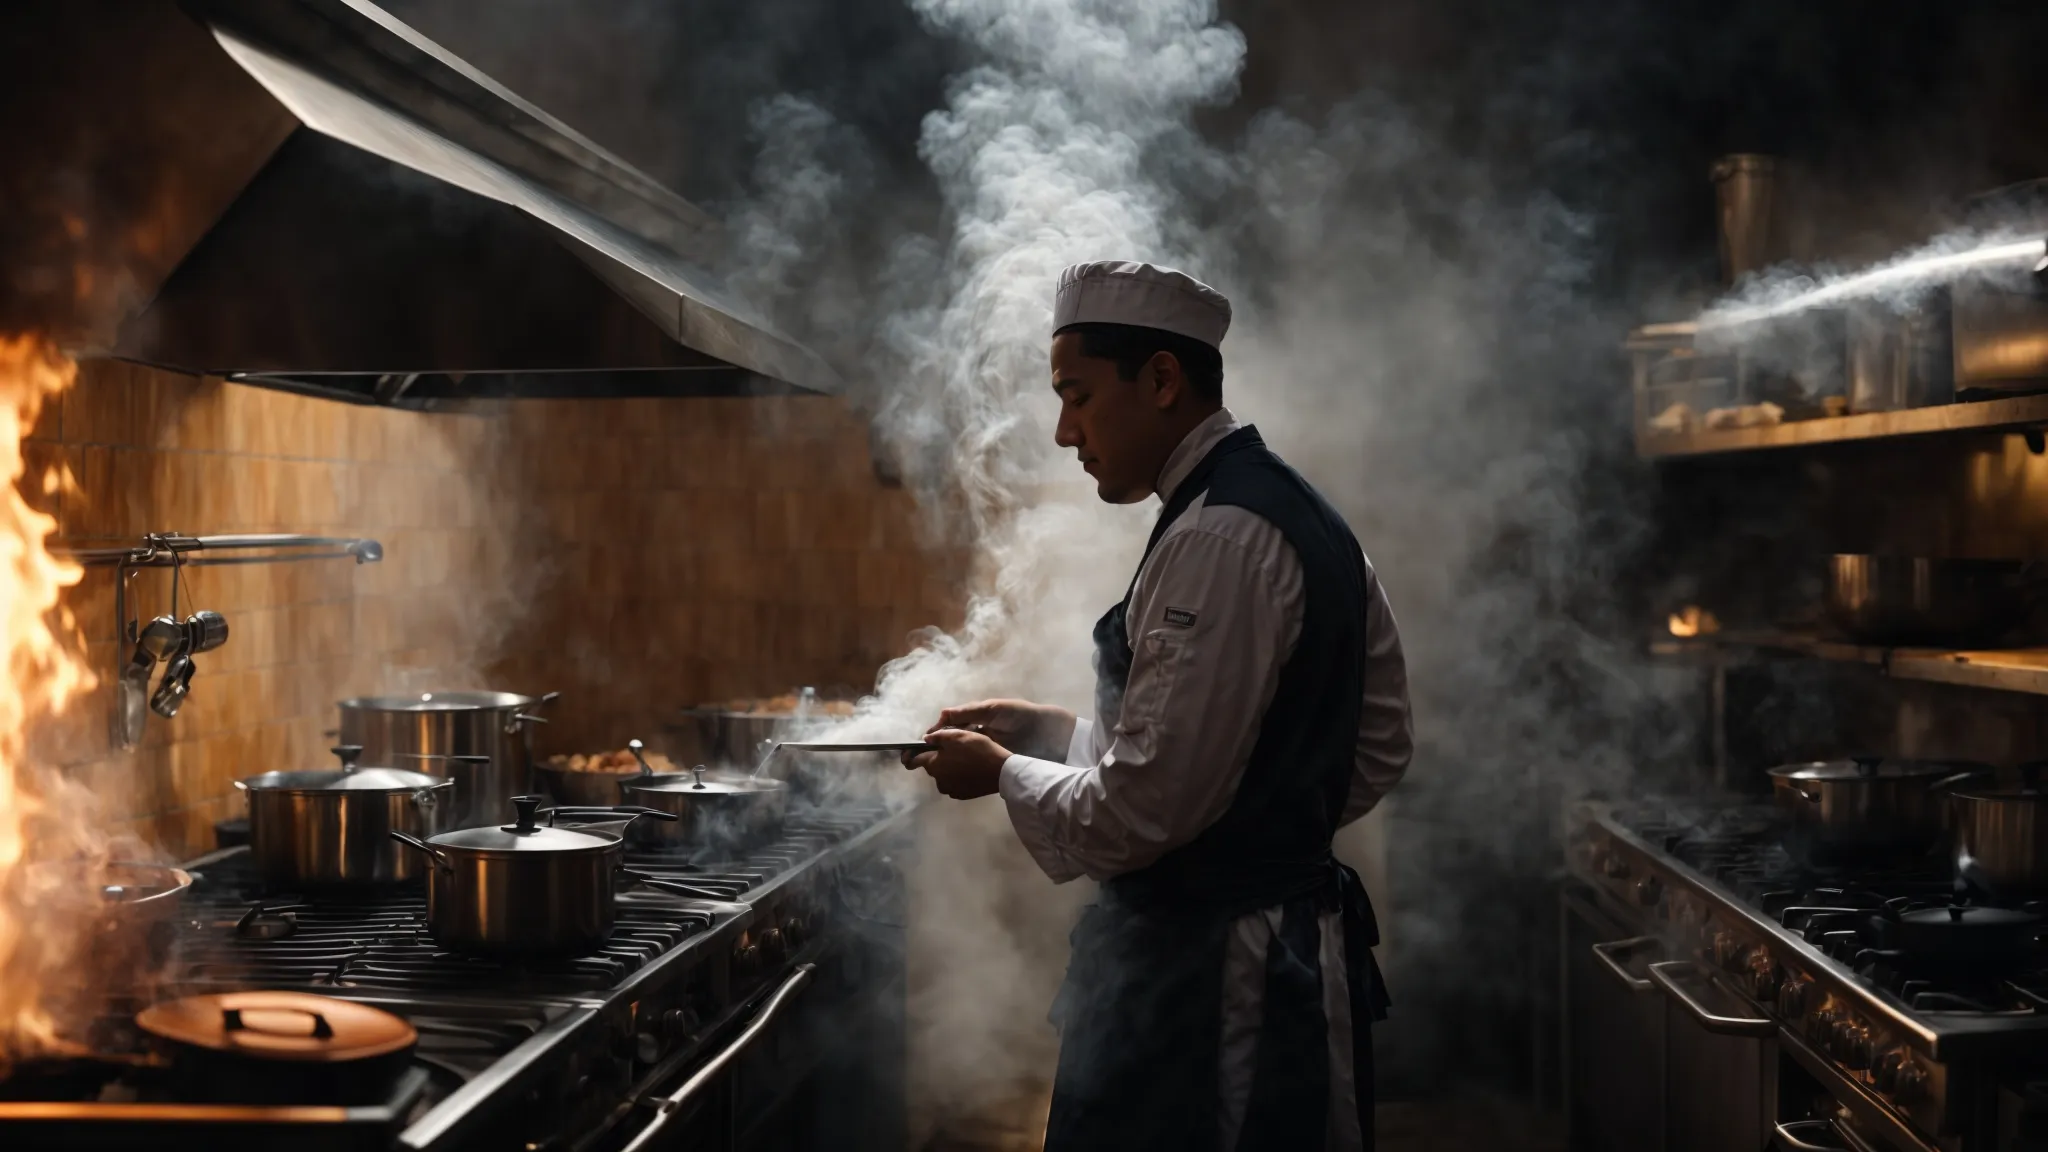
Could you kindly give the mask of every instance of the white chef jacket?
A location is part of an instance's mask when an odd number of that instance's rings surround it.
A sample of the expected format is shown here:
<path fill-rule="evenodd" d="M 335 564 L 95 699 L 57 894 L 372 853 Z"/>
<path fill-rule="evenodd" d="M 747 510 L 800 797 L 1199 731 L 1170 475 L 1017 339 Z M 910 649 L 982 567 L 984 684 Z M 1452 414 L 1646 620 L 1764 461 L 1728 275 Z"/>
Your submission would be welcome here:
<path fill-rule="evenodd" d="M 1133 653 L 1120 716 L 1112 729 L 1079 719 L 1064 764 L 1013 754 L 1002 767 L 999 789 L 1019 838 L 1048 877 L 1062 883 L 1084 875 L 1099 881 L 1141 868 L 1199 835 L 1229 809 L 1259 734 L 1259 727 L 1302 628 L 1305 592 L 1299 557 L 1275 525 L 1241 506 L 1208 507 L 1204 493 L 1170 525 L 1139 570 L 1125 619 Z M 1367 560 L 1367 644 L 1363 697 L 1351 785 L 1340 824 L 1364 815 L 1402 777 L 1412 756 L 1412 727 L 1402 646 L 1385 592 Z M 1249 1093 L 1260 1019 L 1266 948 L 1279 923 L 1279 908 L 1249 914 L 1234 924 L 1226 957 L 1221 1117 L 1225 1148 L 1233 1146 Z M 1322 965 L 1332 1058 L 1330 1147 L 1360 1146 L 1350 1066 L 1350 1019 L 1340 920 L 1334 912 L 1322 922 Z M 1170 455 L 1156 486 L 1163 502 L 1213 447 L 1240 426 L 1225 408 L 1198 425 Z"/>

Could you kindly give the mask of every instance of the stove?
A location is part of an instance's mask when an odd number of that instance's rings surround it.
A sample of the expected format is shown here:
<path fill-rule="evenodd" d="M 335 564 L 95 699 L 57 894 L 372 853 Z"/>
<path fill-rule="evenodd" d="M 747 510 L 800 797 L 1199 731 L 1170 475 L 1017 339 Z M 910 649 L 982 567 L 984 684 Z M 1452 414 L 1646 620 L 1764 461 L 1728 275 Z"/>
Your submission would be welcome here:
<path fill-rule="evenodd" d="M 1866 1145 L 1910 1149 L 2024 1148 L 2039 1122 L 2026 1102 L 2048 1072 L 2048 949 L 2029 922 L 2036 905 L 1999 909 L 1956 880 L 1947 855 L 1842 862 L 1808 859 L 1772 808 L 1671 803 L 1589 804 L 1576 814 L 1569 861 L 1576 891 L 1627 936 L 1592 949 L 1633 993 L 1657 989 L 1707 1033 L 1770 1043 L 1825 1092 Z M 1983 937 L 1943 931 L 1991 918 L 2019 927 L 1986 952 Z M 1668 956 L 1636 975 L 1631 952 Z"/>
<path fill-rule="evenodd" d="M 289 1101 L 180 1100 L 140 1057 L 146 1050 L 120 1009 L 91 1038 L 92 1059 L 65 1061 L 61 1075 L 20 1075 L 0 1083 L 0 1143 L 10 1147 L 123 1147 L 164 1137 L 219 1148 L 292 1146 L 296 1149 L 603 1148 L 659 1121 L 685 1137 L 726 1148 L 789 1126 L 776 1112 L 830 1092 L 816 1072 L 873 1063 L 874 1052 L 827 1052 L 815 1037 L 868 1034 L 901 1048 L 901 858 L 908 850 L 906 813 L 872 802 L 790 821 L 776 840 L 723 859 L 680 851 L 628 852 L 629 867 L 719 895 L 698 900 L 642 887 L 621 892 L 614 935 L 599 953 L 548 963 L 508 962 L 444 952 L 427 934 L 424 892 L 418 888 L 336 895 L 267 891 L 257 880 L 246 848 L 230 848 L 185 866 L 194 875 L 172 948 L 170 996 L 262 987 L 303 991 L 367 1002 L 408 1018 L 420 1036 L 410 1067 L 381 1098 L 320 1107 Z M 732 1060 L 736 1037 L 758 1049 L 764 1007 L 789 1016 L 771 1059 L 721 1072 L 721 1090 L 678 1121 L 678 1108 L 649 1107 L 709 1063 Z M 870 1067 L 857 1095 L 866 1111 L 889 1107 L 890 1077 Z M 866 1116 L 885 1136 L 902 1118 Z M 900 1110 L 900 1068 L 892 1088 Z"/>

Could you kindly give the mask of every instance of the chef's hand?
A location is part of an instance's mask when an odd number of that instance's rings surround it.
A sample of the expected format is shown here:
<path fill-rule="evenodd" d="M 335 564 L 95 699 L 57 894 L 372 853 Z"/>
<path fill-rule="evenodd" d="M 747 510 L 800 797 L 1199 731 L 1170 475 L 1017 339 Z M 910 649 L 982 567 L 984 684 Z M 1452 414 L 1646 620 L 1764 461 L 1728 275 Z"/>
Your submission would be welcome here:
<path fill-rule="evenodd" d="M 935 746 L 935 750 L 905 756 L 906 767 L 923 769 L 933 778 L 940 793 L 954 799 L 967 800 L 993 794 L 998 791 L 1001 768 L 1012 752 L 982 733 L 956 728 L 935 729 L 926 736 L 927 741 Z"/>
<path fill-rule="evenodd" d="M 991 699 L 944 709 L 926 736 L 947 728 L 963 728 L 981 732 L 1003 745 L 1029 756 L 1063 762 L 1076 724 L 1075 715 L 1066 709 L 1017 699 Z"/>

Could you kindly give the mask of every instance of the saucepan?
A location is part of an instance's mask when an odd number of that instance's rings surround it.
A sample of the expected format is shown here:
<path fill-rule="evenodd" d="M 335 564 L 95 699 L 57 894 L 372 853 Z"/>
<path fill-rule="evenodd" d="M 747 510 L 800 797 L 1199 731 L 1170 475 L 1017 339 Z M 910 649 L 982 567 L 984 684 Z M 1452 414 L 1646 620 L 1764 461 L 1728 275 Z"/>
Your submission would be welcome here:
<path fill-rule="evenodd" d="M 1780 766 L 1769 770 L 1778 807 L 1788 812 L 1800 833 L 1816 847 L 1835 852 L 1920 852 L 1929 849 L 1945 833 L 1948 790 L 1959 783 L 1988 775 L 1990 768 L 1982 764 L 1865 757 Z"/>
<path fill-rule="evenodd" d="M 2021 766 L 2019 786 L 1973 786 L 1956 791 L 1950 799 L 1955 835 L 1955 859 L 1958 877 L 1983 890 L 2000 897 L 2028 898 L 2048 895 L 2048 792 L 2041 788 L 2041 775 L 2048 762 L 2035 761 Z"/>
<path fill-rule="evenodd" d="M 514 796 L 515 824 L 451 831 L 424 841 L 395 830 L 390 835 L 431 860 L 427 886 L 429 931 L 437 944 L 454 951 L 521 957 L 553 957 L 586 954 L 602 947 L 615 927 L 615 895 L 621 879 L 697 898 L 719 899 L 715 892 L 641 875 L 623 867 L 623 827 L 642 817 L 674 822 L 675 815 L 634 807 L 551 810 L 549 823 L 540 823 L 542 796 Z M 558 827 L 555 822 L 569 819 L 602 820 L 582 827 Z"/>
<path fill-rule="evenodd" d="M 456 780 L 392 768 L 356 766 L 362 748 L 348 744 L 333 749 L 343 765 L 339 769 L 270 772 L 235 782 L 249 797 L 251 853 L 261 879 L 272 888 L 380 885 L 416 880 L 423 873 L 424 863 L 390 839 L 393 830 L 417 837 L 432 837 L 450 826 Z"/>
<path fill-rule="evenodd" d="M 620 786 L 624 801 L 664 813 L 673 822 L 632 827 L 632 838 L 645 843 L 737 848 L 772 836 L 780 827 L 787 808 L 789 789 L 784 782 L 763 776 L 711 775 L 700 765 L 688 773 L 648 774 L 624 779 Z"/>
<path fill-rule="evenodd" d="M 1825 608 L 1829 621 L 1850 640 L 1880 645 L 1966 647 L 1993 643 L 2023 621 L 2029 600 L 2028 565 L 2017 559 L 1948 559 L 1839 553 L 1830 558 L 1825 585 Z"/>

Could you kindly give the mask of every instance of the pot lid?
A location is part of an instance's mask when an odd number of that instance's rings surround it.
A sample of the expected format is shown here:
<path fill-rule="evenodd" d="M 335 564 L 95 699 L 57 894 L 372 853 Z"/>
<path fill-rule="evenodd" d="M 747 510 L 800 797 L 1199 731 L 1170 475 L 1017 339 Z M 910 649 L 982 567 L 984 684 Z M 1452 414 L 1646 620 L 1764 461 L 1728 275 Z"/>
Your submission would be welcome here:
<path fill-rule="evenodd" d="M 492 709 L 523 708 L 541 702 L 542 698 L 506 692 L 484 691 L 444 691 L 405 695 L 360 697 L 342 701 L 340 707 L 344 710 L 383 712 L 447 712 Z"/>
<path fill-rule="evenodd" d="M 446 833 L 431 838 L 428 843 L 436 847 L 488 852 L 582 852 L 610 849 L 622 843 L 622 836 L 594 829 L 555 827 L 537 822 L 538 809 L 543 798 L 539 796 L 519 796 L 512 799 L 517 816 L 515 824 L 469 828 Z"/>
<path fill-rule="evenodd" d="M 136 1025 L 154 1036 L 215 1052 L 259 1059 L 303 1063 L 337 1063 L 374 1058 L 411 1048 L 418 1038 L 415 1029 L 404 1018 L 371 1006 L 337 998 L 286 991 L 245 991 L 183 998 L 153 1005 L 136 1015 Z"/>
<path fill-rule="evenodd" d="M 2018 931 L 2041 924 L 2041 917 L 2037 914 L 2015 909 L 1970 905 L 1951 905 L 1903 911 L 1897 915 L 1898 923 L 1917 930 L 1956 933 Z"/>
<path fill-rule="evenodd" d="M 331 769 L 321 770 L 269 772 L 240 781 L 245 790 L 316 791 L 401 791 L 412 792 L 449 783 L 446 779 L 421 773 L 392 768 L 375 767 L 347 771 Z"/>
<path fill-rule="evenodd" d="M 1771 768 L 1768 775 L 1783 779 L 1824 781 L 1841 780 L 1927 778 L 1944 777 L 1983 766 L 1963 762 L 1914 760 L 1868 757 L 1864 758 L 1847 758 L 1787 765 Z"/>
<path fill-rule="evenodd" d="M 687 773 L 665 773 L 626 778 L 622 783 L 627 790 L 639 790 L 669 793 L 688 793 L 698 795 L 759 795 L 783 791 L 787 787 L 782 781 L 763 777 L 724 775 L 707 775 L 704 766 L 699 765 Z"/>

